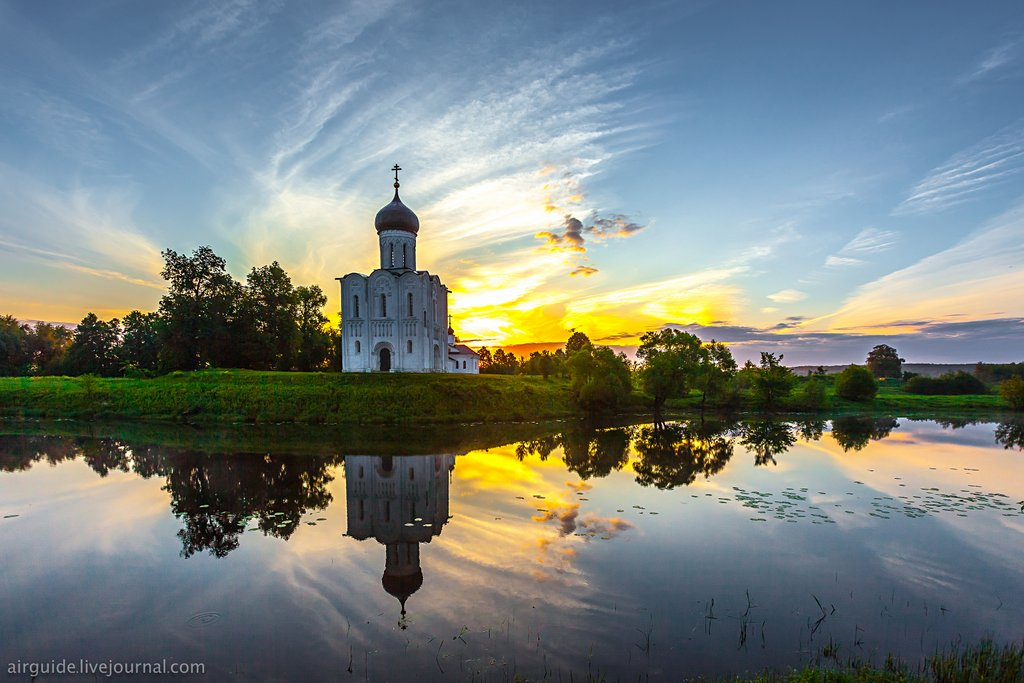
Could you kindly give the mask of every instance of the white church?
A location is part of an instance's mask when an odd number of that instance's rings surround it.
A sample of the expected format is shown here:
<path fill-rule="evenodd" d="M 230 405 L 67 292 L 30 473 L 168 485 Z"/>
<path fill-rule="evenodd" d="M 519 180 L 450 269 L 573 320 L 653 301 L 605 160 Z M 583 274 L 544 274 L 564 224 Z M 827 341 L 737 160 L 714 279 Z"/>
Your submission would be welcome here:
<path fill-rule="evenodd" d="M 447 296 L 449 291 L 437 275 L 416 268 L 416 245 L 420 219 L 399 198 L 398 172 L 402 169 L 395 164 L 394 200 L 376 214 L 375 225 L 379 240 L 380 267 L 368 275 L 352 273 L 340 278 L 342 331 L 342 370 L 349 372 L 445 372 L 475 374 L 479 372 L 478 355 L 465 345 L 457 343 L 448 314 Z"/>

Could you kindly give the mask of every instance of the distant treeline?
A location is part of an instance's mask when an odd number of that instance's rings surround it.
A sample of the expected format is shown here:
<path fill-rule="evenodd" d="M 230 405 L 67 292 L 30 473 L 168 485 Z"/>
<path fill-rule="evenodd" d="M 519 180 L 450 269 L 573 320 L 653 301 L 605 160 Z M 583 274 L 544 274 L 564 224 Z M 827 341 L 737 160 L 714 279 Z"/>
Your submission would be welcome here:
<path fill-rule="evenodd" d="M 295 287 L 278 262 L 251 270 L 243 284 L 235 280 L 225 271 L 226 262 L 205 245 L 188 256 L 165 249 L 162 276 L 168 283 L 168 292 L 161 298 L 158 312 L 133 311 L 120 319 L 102 320 L 90 312 L 73 330 L 43 322 L 32 326 L 20 323 L 11 315 L 0 317 L 0 376 L 59 375 L 144 376 L 178 370 L 193 370 L 209 367 L 290 370 L 340 369 L 337 359 L 338 333 L 328 327 L 323 311 L 327 298 L 317 285 Z"/>

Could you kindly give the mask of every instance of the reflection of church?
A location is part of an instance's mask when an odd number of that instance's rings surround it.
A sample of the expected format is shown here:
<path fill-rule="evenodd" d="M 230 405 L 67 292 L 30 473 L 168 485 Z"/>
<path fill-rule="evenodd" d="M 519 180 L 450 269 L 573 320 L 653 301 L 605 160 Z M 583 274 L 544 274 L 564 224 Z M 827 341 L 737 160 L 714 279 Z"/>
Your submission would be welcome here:
<path fill-rule="evenodd" d="M 400 601 L 404 627 L 405 604 L 407 599 L 422 586 L 423 578 L 419 557 L 419 543 L 426 543 L 439 534 L 449 518 L 449 475 L 455 465 L 455 455 L 387 456 L 350 455 L 345 457 L 348 536 L 361 541 L 372 537 L 386 546 L 385 569 L 382 578 L 383 588 Z"/>

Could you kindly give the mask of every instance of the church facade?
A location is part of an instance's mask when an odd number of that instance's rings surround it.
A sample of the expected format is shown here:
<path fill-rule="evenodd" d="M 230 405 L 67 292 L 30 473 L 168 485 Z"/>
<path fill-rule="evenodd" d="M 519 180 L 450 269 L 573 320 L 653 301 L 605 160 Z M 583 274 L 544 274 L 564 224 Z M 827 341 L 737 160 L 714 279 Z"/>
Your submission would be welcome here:
<path fill-rule="evenodd" d="M 353 372 L 446 372 L 475 373 L 479 371 L 477 354 L 457 341 L 449 322 L 447 298 L 449 292 L 438 276 L 416 268 L 416 245 L 419 228 L 418 216 L 399 199 L 398 165 L 395 165 L 394 200 L 379 211 L 375 219 L 380 255 L 380 267 L 368 275 L 352 273 L 340 278 L 342 331 L 342 370 Z"/>

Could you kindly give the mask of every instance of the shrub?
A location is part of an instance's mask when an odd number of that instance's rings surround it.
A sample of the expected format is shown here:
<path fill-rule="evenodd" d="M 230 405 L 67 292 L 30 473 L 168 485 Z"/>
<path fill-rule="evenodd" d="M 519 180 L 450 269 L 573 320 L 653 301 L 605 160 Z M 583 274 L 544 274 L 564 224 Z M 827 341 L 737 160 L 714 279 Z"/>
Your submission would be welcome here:
<path fill-rule="evenodd" d="M 1016 410 L 1024 410 L 1024 380 L 1020 377 L 1014 377 L 1001 383 L 999 388 L 1000 396 L 1009 403 L 1010 407 Z"/>
<path fill-rule="evenodd" d="M 797 395 L 796 399 L 796 403 L 798 407 L 809 410 L 814 410 L 827 407 L 827 401 L 826 390 L 823 382 L 813 377 L 804 382 Z"/>
<path fill-rule="evenodd" d="M 986 385 L 973 375 L 962 371 L 954 373 L 947 373 L 935 378 L 919 376 L 909 379 L 904 386 L 904 391 L 908 393 L 928 395 L 954 395 L 985 394 L 989 393 Z"/>
<path fill-rule="evenodd" d="M 843 370 L 839 375 L 836 381 L 836 394 L 842 398 L 854 401 L 868 401 L 874 398 L 878 389 L 877 383 L 871 371 L 863 366 L 852 365 Z"/>

